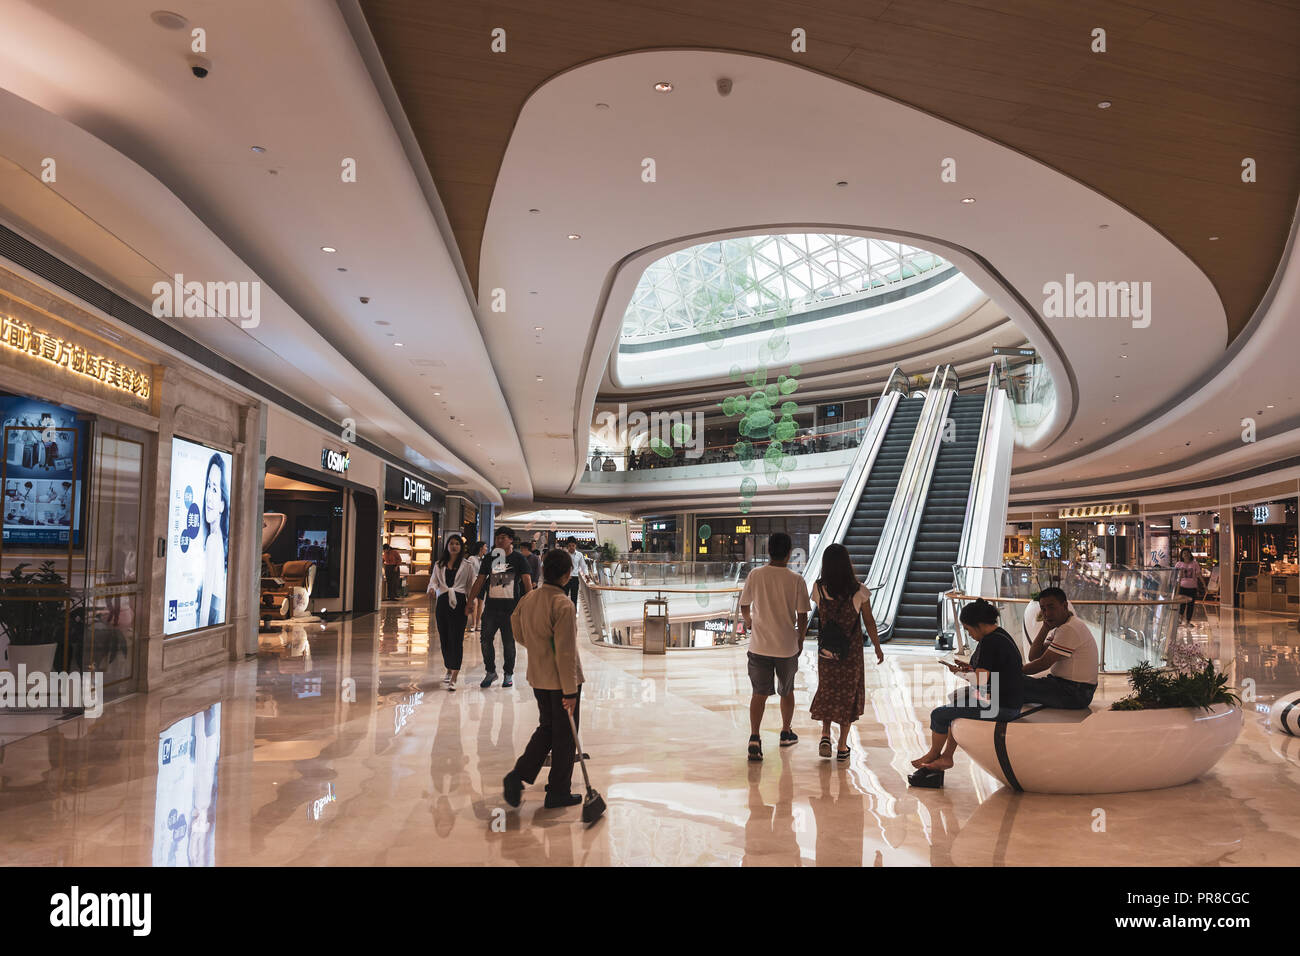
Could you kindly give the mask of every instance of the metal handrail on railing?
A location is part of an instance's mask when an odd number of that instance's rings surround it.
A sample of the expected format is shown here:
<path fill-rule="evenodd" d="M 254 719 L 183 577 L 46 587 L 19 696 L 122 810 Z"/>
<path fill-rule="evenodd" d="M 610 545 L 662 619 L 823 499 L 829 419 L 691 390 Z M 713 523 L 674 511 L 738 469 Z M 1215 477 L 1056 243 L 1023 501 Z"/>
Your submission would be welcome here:
<path fill-rule="evenodd" d="M 895 366 L 886 382 L 853 461 L 846 474 L 854 477 L 844 482 L 836 496 L 817 542 L 810 555 L 803 576 L 809 586 L 820 574 L 820 566 L 826 547 L 834 543 L 841 543 L 845 535 L 899 401 L 907 394 L 908 380 L 899 367 Z"/>
<path fill-rule="evenodd" d="M 1099 658 L 1099 672 L 1106 674 L 1124 673 L 1126 669 L 1117 671 L 1108 670 L 1106 666 L 1108 617 L 1110 607 L 1142 607 L 1161 608 L 1172 606 L 1182 607 L 1191 600 L 1183 595 L 1177 595 L 1172 597 L 1141 600 L 1114 599 L 1110 600 L 1069 599 L 1070 607 L 1090 607 L 1101 606 L 1102 618 L 1099 626 L 1101 634 L 1098 644 Z M 973 595 L 954 589 L 942 595 L 951 604 L 954 620 L 960 615 L 960 602 L 970 602 L 981 598 L 993 604 L 1029 605 L 1035 599 L 1027 598 Z M 965 633 L 958 627 L 959 646 L 964 651 L 970 648 Z M 1135 629 L 1119 623 L 1120 630 L 1136 631 Z M 1135 632 L 1141 634 L 1145 639 L 1145 632 Z"/>
<path fill-rule="evenodd" d="M 938 453 L 948 406 L 959 382 L 951 366 L 935 368 L 925 400 L 925 406 L 906 459 L 897 489 L 878 543 L 867 582 L 870 588 L 882 588 L 883 601 L 875 615 L 881 633 L 886 635 L 891 631 L 902 586 L 906 562 L 910 559 L 911 548 L 924 506 Z"/>

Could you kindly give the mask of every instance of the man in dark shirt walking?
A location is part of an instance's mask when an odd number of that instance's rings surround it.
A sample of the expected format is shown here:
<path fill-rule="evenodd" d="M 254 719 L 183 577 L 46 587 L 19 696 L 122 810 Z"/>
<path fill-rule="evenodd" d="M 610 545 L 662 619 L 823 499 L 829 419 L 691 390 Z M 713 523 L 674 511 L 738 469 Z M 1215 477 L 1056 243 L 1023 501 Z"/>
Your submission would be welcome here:
<path fill-rule="evenodd" d="M 487 689 L 496 679 L 494 638 L 497 631 L 501 632 L 504 662 L 502 687 L 511 687 L 516 653 L 511 618 L 520 597 L 532 590 L 532 580 L 529 567 L 523 556 L 514 550 L 515 534 L 509 527 L 501 527 L 495 532 L 495 549 L 483 558 L 478 575 L 470 591 L 468 602 L 470 606 L 486 588 L 486 599 L 480 626 L 480 640 L 486 672 L 479 686 Z"/>

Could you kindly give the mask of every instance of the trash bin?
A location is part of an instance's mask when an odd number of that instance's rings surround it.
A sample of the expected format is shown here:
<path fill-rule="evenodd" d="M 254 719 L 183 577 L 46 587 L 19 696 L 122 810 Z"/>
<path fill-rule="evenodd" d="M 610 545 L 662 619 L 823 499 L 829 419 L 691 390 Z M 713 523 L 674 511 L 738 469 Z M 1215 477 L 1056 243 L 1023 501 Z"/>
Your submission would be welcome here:
<path fill-rule="evenodd" d="M 643 614 L 643 654 L 665 654 L 668 643 L 669 620 L 668 615 L 668 602 L 661 597 L 644 601 Z"/>

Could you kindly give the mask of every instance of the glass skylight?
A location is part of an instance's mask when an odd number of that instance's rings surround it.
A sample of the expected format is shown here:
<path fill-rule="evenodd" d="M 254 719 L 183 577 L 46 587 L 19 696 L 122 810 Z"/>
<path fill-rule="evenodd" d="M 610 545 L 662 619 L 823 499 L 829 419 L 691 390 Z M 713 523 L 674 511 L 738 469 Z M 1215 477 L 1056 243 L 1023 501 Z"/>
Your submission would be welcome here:
<path fill-rule="evenodd" d="M 792 316 L 818 309 L 829 304 L 871 298 L 881 292 L 915 283 L 951 265 L 945 259 L 925 250 L 883 239 L 821 234 L 792 234 L 745 237 L 711 242 L 680 250 L 650 264 L 639 281 L 624 316 L 621 344 L 665 340 L 701 332 L 707 334 L 721 327 L 737 331 L 780 311 Z"/>

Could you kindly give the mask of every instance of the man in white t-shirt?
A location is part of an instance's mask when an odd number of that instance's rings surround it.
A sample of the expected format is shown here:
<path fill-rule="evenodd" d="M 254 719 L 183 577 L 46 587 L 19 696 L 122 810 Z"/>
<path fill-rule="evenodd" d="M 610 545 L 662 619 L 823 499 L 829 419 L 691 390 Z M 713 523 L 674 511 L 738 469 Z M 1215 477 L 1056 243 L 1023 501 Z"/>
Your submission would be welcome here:
<path fill-rule="evenodd" d="M 767 700 L 774 693 L 779 694 L 783 728 L 780 735 L 780 747 L 792 746 L 799 739 L 791 728 L 795 704 L 793 685 L 806 634 L 810 602 L 803 578 L 787 567 L 793 544 L 787 534 L 779 532 L 770 536 L 768 544 L 769 564 L 750 573 L 746 579 L 739 602 L 746 629 L 749 634 L 748 671 L 752 687 L 750 707 L 751 734 L 747 748 L 750 761 L 762 761 L 762 751 L 759 731 Z"/>
<path fill-rule="evenodd" d="M 1090 706 L 1098 682 L 1099 660 L 1097 642 L 1087 625 L 1069 610 L 1067 595 L 1060 588 L 1050 587 L 1041 592 L 1038 598 L 1044 623 L 1031 646 L 1022 670 L 1027 677 L 1045 670 L 1050 672 L 1043 677 L 1031 677 L 1024 682 L 1024 701 L 1061 709 L 1084 709 Z"/>

